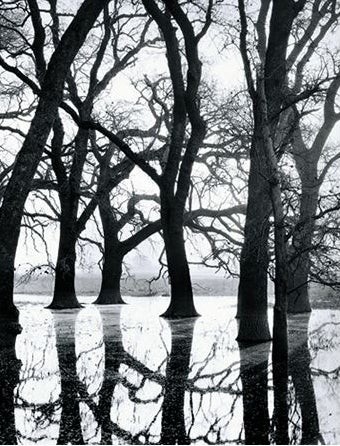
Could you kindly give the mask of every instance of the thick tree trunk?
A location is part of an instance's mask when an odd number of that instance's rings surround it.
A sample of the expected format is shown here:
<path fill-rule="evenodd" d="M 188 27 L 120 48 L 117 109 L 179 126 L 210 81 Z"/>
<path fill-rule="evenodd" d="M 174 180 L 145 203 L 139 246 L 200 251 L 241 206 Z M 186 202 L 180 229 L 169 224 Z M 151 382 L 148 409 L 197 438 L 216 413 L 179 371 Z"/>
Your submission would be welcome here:
<path fill-rule="evenodd" d="M 250 158 L 250 169 L 244 245 L 241 256 L 239 296 L 240 304 L 239 309 L 240 323 L 238 340 L 259 342 L 268 340 L 270 336 L 266 319 L 267 295 L 267 275 L 268 259 L 267 248 L 269 231 L 268 226 L 268 221 L 271 208 L 272 189 L 269 183 L 271 179 L 272 168 L 277 161 L 271 162 L 268 149 L 268 143 L 274 142 L 279 122 L 281 105 L 284 98 L 283 89 L 287 75 L 286 60 L 287 47 L 293 21 L 303 6 L 303 1 L 298 4 L 294 1 L 278 0 L 273 2 L 268 36 L 266 40 L 265 25 L 262 31 L 262 47 L 259 43 L 259 54 L 262 63 L 263 73 L 257 72 L 256 88 L 251 78 L 246 39 L 247 27 L 247 18 L 244 11 L 244 3 L 240 11 L 241 26 L 240 41 L 241 54 L 244 62 L 247 75 L 248 90 L 251 96 L 253 107 L 254 130 Z"/>
<path fill-rule="evenodd" d="M 171 334 L 171 348 L 166 370 L 166 379 L 164 391 L 164 400 L 162 408 L 161 435 L 161 444 L 183 444 L 181 445 L 190 444 L 190 438 L 186 430 L 184 408 L 186 382 L 188 378 L 190 367 L 190 359 L 194 329 L 195 325 L 195 320 L 191 320 L 183 332 L 183 326 L 175 321 L 170 322 Z"/>
<path fill-rule="evenodd" d="M 58 180 L 59 196 L 61 209 L 60 226 L 60 234 L 58 254 L 56 269 L 54 293 L 53 300 L 49 307 L 54 309 L 73 308 L 81 307 L 76 297 L 75 288 L 76 243 L 80 232 L 78 226 L 78 215 L 80 192 L 80 187 L 84 164 L 86 160 L 89 134 L 88 130 L 79 128 L 75 140 L 75 145 L 71 169 L 68 178 L 64 170 L 61 158 L 57 159 L 58 153 L 54 154 L 53 166 Z M 91 111 L 91 105 L 85 104 L 82 108 L 82 115 L 84 119 L 89 119 Z"/>
<path fill-rule="evenodd" d="M 243 416 L 243 420 L 245 435 L 245 444 L 269 444 L 269 434 L 270 428 L 268 406 L 268 360 L 270 343 L 263 345 L 260 350 L 256 352 L 251 348 L 239 343 L 240 355 L 240 375 L 242 386 Z M 256 358 L 251 356 L 256 353 Z"/>
<path fill-rule="evenodd" d="M 53 299 L 48 308 L 53 309 L 78 308 L 81 306 L 77 299 L 75 289 L 75 275 L 76 247 L 77 235 L 75 225 L 76 227 L 76 216 L 70 211 L 69 204 L 66 197 L 65 203 L 61 205 L 62 209 L 60 227 L 60 234 L 58 254 L 55 276 L 55 282 Z"/>
<path fill-rule="evenodd" d="M 163 198 L 161 194 L 161 216 L 164 242 L 165 246 L 171 290 L 170 306 L 162 316 L 168 318 L 175 318 L 196 317 L 198 314 L 195 308 L 189 267 L 186 255 L 183 228 L 183 214 L 180 209 L 174 203 L 169 204 L 168 200 Z"/>
<path fill-rule="evenodd" d="M 13 287 L 15 255 L 20 232 L 20 225 L 26 199 L 30 190 L 30 186 L 44 149 L 49 134 L 57 115 L 58 107 L 62 99 L 64 83 L 72 62 L 88 33 L 107 1 L 84 0 L 76 16 L 64 34 L 57 48 L 52 56 L 42 85 L 39 102 L 29 130 L 22 147 L 17 157 L 13 171 L 5 192 L 0 214 L 0 302 L 1 317 L 17 322 L 18 316 L 13 303 Z"/>
<path fill-rule="evenodd" d="M 103 195 L 99 203 L 99 208 L 104 237 L 104 254 L 102 276 L 102 280 L 100 292 L 98 297 L 94 304 L 100 304 L 104 305 L 109 304 L 125 304 L 121 296 L 120 284 L 122 272 L 122 264 L 125 253 L 121 247 L 121 243 L 118 239 L 119 227 L 114 214 L 111 208 L 110 197 L 110 193 L 108 192 Z M 104 175 L 102 171 L 100 175 Z"/>
<path fill-rule="evenodd" d="M 299 172 L 302 184 L 302 188 L 300 200 L 300 211 L 299 220 L 294 231 L 290 256 L 290 282 L 288 286 L 288 313 L 303 313 L 311 311 L 308 292 L 308 285 L 310 269 L 310 259 L 317 207 L 319 191 L 319 185 L 317 181 L 317 168 L 314 162 L 312 165 L 312 160 L 306 160 L 310 161 L 308 167 Z"/>
<path fill-rule="evenodd" d="M 120 284 L 122 272 L 122 267 L 123 257 L 118 249 L 114 249 L 115 245 L 111 243 L 110 247 L 105 246 L 109 243 L 105 243 L 104 261 L 103 265 L 102 276 L 102 280 L 100 292 L 98 297 L 94 304 L 106 305 L 115 304 L 122 304 L 126 303 L 122 300 Z"/>
<path fill-rule="evenodd" d="M 268 252 L 269 218 L 271 210 L 271 205 L 267 181 L 262 173 L 265 160 L 261 158 L 262 149 L 258 148 L 254 138 L 251 150 L 247 212 L 244 243 L 241 254 L 240 267 L 240 277 L 238 293 L 238 305 L 237 316 L 239 320 L 239 330 L 237 340 L 241 342 L 265 342 L 271 339 L 268 322 L 267 309 L 267 272 L 269 259 Z"/>

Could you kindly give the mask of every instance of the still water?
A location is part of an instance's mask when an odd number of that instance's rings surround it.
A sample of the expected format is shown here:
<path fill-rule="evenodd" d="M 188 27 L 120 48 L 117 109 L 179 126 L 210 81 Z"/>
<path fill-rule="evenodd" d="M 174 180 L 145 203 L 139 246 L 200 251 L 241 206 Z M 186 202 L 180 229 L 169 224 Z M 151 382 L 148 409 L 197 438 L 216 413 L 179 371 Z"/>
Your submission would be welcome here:
<path fill-rule="evenodd" d="M 1 444 L 195 444 L 279 443 L 286 434 L 290 444 L 340 444 L 340 333 L 340 310 L 315 310 L 311 316 L 293 316 L 289 322 L 289 347 L 288 382 L 274 386 L 272 372 L 271 343 L 240 350 L 235 338 L 237 331 L 233 298 L 197 297 L 197 308 L 203 317 L 182 321 L 170 321 L 157 317 L 167 307 L 167 298 L 147 298 L 128 298 L 130 305 L 112 307 L 87 305 L 81 310 L 52 312 L 39 305 L 21 304 L 20 312 L 21 334 L 7 338 L 3 343 L 0 356 L 0 440 Z M 287 416 L 274 401 L 288 401 Z"/>

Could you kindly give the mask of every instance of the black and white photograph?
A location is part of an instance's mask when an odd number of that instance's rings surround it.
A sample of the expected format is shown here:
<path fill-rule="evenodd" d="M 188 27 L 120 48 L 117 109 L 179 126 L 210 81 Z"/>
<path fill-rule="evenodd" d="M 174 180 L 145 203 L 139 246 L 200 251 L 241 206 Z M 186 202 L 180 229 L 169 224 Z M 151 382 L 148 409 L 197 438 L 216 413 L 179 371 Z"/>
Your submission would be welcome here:
<path fill-rule="evenodd" d="M 0 0 L 0 445 L 340 445 L 340 0 Z"/>

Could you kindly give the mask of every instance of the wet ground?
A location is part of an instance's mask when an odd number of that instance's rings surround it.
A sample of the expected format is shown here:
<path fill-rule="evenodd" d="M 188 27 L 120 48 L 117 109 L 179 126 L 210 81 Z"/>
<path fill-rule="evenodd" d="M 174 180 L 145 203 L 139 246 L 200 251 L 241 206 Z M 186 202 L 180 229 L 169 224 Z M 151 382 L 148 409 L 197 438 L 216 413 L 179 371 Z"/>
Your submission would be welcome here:
<path fill-rule="evenodd" d="M 274 378 L 270 343 L 240 350 L 236 341 L 235 302 L 233 298 L 197 297 L 197 308 L 202 317 L 194 320 L 168 321 L 157 317 L 168 305 L 168 298 L 126 298 L 130 305 L 118 306 L 85 306 L 81 310 L 52 312 L 43 308 L 48 300 L 42 296 L 18 296 L 22 334 L 3 339 L 0 357 L 0 444 L 182 444 L 197 443 L 201 444 L 274 443 L 307 444 L 340 444 L 340 310 L 315 310 L 311 316 L 294 316 L 289 319 L 289 360 L 287 376 L 282 365 L 274 363 Z M 86 297 L 82 301 L 87 304 L 94 298 Z"/>

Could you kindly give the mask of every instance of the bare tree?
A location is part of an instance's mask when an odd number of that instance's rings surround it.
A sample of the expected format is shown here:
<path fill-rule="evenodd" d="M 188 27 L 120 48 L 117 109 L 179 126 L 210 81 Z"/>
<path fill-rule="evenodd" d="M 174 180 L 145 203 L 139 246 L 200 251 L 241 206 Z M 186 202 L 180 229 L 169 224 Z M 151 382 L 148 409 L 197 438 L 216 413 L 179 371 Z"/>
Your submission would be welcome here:
<path fill-rule="evenodd" d="M 85 0 L 82 4 L 73 20 L 65 32 L 49 63 L 42 85 L 37 109 L 22 147 L 16 159 L 12 174 L 3 197 L 0 214 L 0 270 L 1 318 L 17 321 L 18 315 L 17 310 L 13 303 L 14 260 L 20 231 L 20 224 L 26 199 L 30 189 L 30 184 L 38 165 L 51 129 L 56 118 L 59 104 L 62 100 L 64 85 L 71 64 L 98 16 L 108 1 L 101 1 Z"/>

